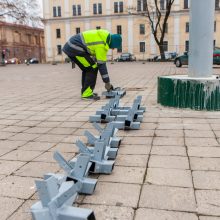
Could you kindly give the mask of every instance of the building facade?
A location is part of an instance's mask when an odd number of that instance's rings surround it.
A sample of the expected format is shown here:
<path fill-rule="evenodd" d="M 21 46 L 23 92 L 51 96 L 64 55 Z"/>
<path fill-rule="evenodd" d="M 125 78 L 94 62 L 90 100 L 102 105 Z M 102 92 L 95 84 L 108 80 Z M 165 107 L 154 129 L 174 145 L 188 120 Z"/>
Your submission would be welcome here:
<path fill-rule="evenodd" d="M 32 58 L 37 58 L 40 62 L 44 62 L 46 61 L 45 57 L 44 34 L 44 30 L 39 28 L 33 28 L 28 26 L 10 23 L 0 21 L 0 51 L 5 51 L 5 58 L 7 59 L 14 58 L 18 58 L 23 63 L 25 59 Z"/>
<path fill-rule="evenodd" d="M 62 48 L 66 41 L 73 35 L 89 29 L 106 29 L 113 33 L 121 34 L 123 39 L 123 52 L 128 52 L 134 54 L 137 59 L 146 59 L 159 54 L 158 47 L 151 32 L 147 18 L 133 13 L 133 11 L 143 11 L 143 0 L 43 0 L 45 32 L 46 57 L 47 61 L 64 61 L 65 56 L 62 52 Z M 175 0 L 171 14 L 168 21 L 164 44 L 165 51 L 181 53 L 189 49 L 189 10 L 190 0 Z M 216 12 L 215 31 L 214 44 L 220 47 L 220 21 L 219 0 L 216 0 Z M 114 50 L 109 52 L 109 59 L 117 57 L 122 52 Z M 166 6 L 166 0 L 160 0 L 160 7 L 162 11 Z"/>

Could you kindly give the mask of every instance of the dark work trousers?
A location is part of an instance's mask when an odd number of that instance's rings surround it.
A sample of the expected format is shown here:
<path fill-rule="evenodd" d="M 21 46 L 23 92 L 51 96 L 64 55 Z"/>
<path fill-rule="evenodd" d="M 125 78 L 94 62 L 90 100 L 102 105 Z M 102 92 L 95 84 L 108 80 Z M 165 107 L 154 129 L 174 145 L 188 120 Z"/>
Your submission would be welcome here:
<path fill-rule="evenodd" d="M 78 66 L 82 71 L 82 80 L 81 82 L 82 84 L 81 95 L 89 86 L 92 90 L 92 92 L 95 88 L 97 77 L 98 70 L 97 66 L 96 68 L 91 67 L 96 63 L 88 52 L 84 51 L 80 51 L 72 48 L 67 44 L 65 44 L 63 50 L 71 60 L 73 62 L 77 64 Z M 86 60 L 90 65 L 91 66 L 85 67 L 77 58 L 77 56 L 82 57 L 84 57 Z"/>

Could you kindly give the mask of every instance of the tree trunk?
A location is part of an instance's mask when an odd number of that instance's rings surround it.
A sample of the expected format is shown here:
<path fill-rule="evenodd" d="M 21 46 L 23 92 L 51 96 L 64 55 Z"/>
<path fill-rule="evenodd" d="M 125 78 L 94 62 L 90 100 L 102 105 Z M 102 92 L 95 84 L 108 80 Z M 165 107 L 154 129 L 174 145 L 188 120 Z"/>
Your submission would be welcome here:
<path fill-rule="evenodd" d="M 164 46 L 163 45 L 159 45 L 159 49 L 161 57 L 161 60 L 164 61 L 165 61 L 165 55 Z"/>

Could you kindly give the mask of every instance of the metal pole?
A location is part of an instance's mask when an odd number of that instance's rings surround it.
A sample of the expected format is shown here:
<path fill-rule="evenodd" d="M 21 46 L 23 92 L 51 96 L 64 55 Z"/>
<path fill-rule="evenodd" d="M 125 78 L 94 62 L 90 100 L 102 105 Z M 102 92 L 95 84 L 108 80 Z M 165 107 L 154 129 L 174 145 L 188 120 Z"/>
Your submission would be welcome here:
<path fill-rule="evenodd" d="M 191 0 L 190 13 L 190 21 L 189 54 L 189 77 L 212 77 L 213 55 L 213 50 L 214 28 L 214 24 L 215 4 L 215 0 Z"/>

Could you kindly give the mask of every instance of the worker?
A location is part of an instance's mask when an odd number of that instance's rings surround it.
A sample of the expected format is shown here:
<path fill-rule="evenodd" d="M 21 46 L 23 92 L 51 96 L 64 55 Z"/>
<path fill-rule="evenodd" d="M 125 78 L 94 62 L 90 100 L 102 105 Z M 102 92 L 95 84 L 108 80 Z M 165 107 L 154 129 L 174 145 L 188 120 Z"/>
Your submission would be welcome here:
<path fill-rule="evenodd" d="M 112 49 L 117 48 L 121 49 L 122 41 L 121 35 L 117 34 L 112 34 L 106 30 L 100 29 L 97 30 L 91 30 L 80 33 L 71 37 L 68 42 L 64 45 L 63 50 L 66 55 L 70 58 L 72 62 L 76 63 L 82 71 L 82 84 L 81 95 L 82 99 L 91 100 L 99 100 L 100 98 L 97 94 L 93 92 L 96 84 L 97 75 L 98 71 L 100 72 L 102 79 L 105 84 L 106 91 L 110 91 L 114 89 L 112 84 L 111 84 L 106 64 L 107 58 L 107 54 L 110 47 Z"/>

